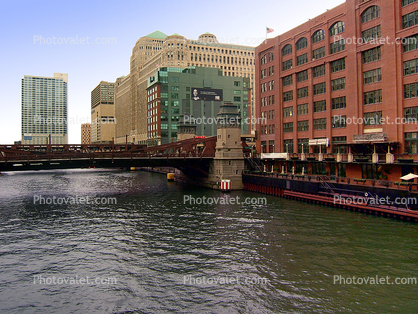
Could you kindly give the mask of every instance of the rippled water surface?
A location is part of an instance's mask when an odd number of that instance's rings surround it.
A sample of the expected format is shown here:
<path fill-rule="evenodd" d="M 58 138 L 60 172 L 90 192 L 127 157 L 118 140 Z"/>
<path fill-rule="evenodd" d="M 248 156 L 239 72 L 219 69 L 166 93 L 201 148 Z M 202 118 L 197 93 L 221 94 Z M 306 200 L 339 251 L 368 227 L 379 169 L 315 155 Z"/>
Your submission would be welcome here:
<path fill-rule="evenodd" d="M 418 277 L 418 226 L 408 223 L 241 191 L 228 194 L 197 187 L 168 182 L 164 175 L 145 172 L 131 172 L 84 170 L 46 172 L 4 173 L 0 178 L 0 313 L 276 313 L 418 313 L 418 285 L 358 284 L 334 284 L 335 278 L 389 276 L 391 281 L 400 278 Z M 203 205 L 184 204 L 184 197 L 265 197 L 268 205 Z M 89 197 L 116 198 L 118 204 L 54 204 L 34 204 L 34 197 L 48 198 Z M 88 278 L 90 283 L 74 282 L 47 283 L 54 277 L 61 280 Z"/>

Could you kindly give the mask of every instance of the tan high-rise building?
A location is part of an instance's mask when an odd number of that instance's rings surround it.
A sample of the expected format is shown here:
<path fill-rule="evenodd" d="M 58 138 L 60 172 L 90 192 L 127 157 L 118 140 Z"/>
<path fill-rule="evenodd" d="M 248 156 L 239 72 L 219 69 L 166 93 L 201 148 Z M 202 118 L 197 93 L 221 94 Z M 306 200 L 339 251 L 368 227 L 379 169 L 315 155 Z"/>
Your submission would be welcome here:
<path fill-rule="evenodd" d="M 158 69 L 169 67 L 174 68 L 184 68 L 192 66 L 217 68 L 222 69 L 224 76 L 243 77 L 250 78 L 251 88 L 254 77 L 254 47 L 219 43 L 215 35 L 208 33 L 203 34 L 196 40 L 187 39 L 179 34 L 167 35 L 159 31 L 140 38 L 135 44 L 130 61 L 130 75 L 119 77 L 115 83 L 115 117 L 118 122 L 115 129 L 115 143 L 125 143 L 127 135 L 128 142 L 147 143 L 147 81 L 149 77 L 153 76 Z M 169 91 L 167 91 L 167 100 L 171 101 Z M 252 108 L 254 103 L 252 98 L 251 103 Z"/>
<path fill-rule="evenodd" d="M 92 123 L 91 128 L 91 143 L 108 143 L 113 141 L 115 136 L 115 125 L 117 121 L 115 117 L 114 91 L 115 83 L 101 81 L 97 87 L 91 91 L 91 119 Z"/>
<path fill-rule="evenodd" d="M 81 125 L 81 144 L 91 144 L 91 125 L 90 123 L 86 123 Z"/>

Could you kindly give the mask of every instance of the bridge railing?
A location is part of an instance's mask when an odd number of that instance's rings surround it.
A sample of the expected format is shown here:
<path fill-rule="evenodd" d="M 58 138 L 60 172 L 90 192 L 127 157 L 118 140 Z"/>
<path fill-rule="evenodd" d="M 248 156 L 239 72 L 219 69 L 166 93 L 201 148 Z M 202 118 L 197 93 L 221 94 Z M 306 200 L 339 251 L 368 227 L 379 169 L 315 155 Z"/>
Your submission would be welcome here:
<path fill-rule="evenodd" d="M 52 145 L 36 146 L 14 145 L 0 145 L 0 162 L 17 161 L 25 162 L 44 160 L 55 160 L 64 159 L 69 160 L 74 159 L 125 158 L 133 158 L 144 157 L 149 158 L 162 157 L 167 158 L 214 157 L 216 144 L 216 136 L 203 139 L 194 138 L 152 147 L 146 147 L 143 145 L 134 145 L 126 146 L 120 145 L 111 147 L 104 145 Z"/>

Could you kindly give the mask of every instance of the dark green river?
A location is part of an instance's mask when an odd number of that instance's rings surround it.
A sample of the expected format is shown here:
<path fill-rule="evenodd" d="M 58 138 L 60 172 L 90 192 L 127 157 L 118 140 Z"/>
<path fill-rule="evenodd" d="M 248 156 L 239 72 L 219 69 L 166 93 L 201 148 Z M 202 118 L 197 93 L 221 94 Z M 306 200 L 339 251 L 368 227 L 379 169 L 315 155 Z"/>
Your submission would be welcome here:
<path fill-rule="evenodd" d="M 311 313 L 418 313 L 418 225 L 327 207 L 286 200 L 276 197 L 242 191 L 225 194 L 221 192 L 167 181 L 165 175 L 152 173 L 93 170 L 69 170 L 36 172 L 4 173 L 0 177 L 0 313 Z"/>

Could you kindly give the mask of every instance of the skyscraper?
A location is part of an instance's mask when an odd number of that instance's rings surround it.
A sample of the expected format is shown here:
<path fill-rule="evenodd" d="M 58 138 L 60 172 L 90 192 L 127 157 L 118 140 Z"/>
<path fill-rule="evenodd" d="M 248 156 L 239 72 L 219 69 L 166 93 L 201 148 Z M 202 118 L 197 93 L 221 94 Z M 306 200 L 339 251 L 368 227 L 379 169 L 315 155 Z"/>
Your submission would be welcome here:
<path fill-rule="evenodd" d="M 49 77 L 31 76 L 25 75 L 22 81 L 22 103 L 21 107 L 22 111 L 22 144 L 68 144 L 67 113 L 67 92 L 68 74 L 58 73 L 54 73 L 53 77 Z"/>
<path fill-rule="evenodd" d="M 91 125 L 90 123 L 86 123 L 81 125 L 81 144 L 91 144 Z"/>
<path fill-rule="evenodd" d="M 115 134 L 115 122 L 114 89 L 114 83 L 102 81 L 91 91 L 91 119 L 92 123 L 91 130 L 91 139 L 92 143 L 107 143 L 113 141 Z"/>

